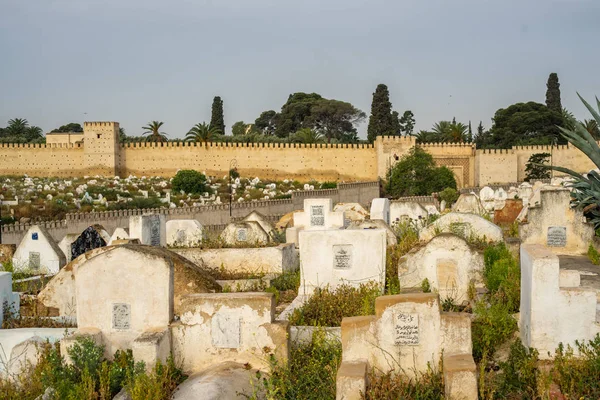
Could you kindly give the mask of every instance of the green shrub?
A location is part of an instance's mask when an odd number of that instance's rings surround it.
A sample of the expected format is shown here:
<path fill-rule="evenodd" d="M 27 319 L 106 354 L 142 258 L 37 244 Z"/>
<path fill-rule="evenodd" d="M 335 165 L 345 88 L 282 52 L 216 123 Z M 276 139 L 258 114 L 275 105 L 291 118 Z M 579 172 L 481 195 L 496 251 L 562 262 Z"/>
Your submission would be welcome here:
<path fill-rule="evenodd" d="M 207 191 L 206 182 L 206 177 L 201 173 L 197 171 L 193 170 L 179 170 L 175 176 L 172 181 L 172 189 L 178 192 L 182 190 L 186 193 L 202 193 Z"/>
<path fill-rule="evenodd" d="M 592 244 L 590 244 L 587 253 L 587 255 L 590 261 L 595 265 L 600 265 L 600 254 L 595 248 Z"/>
<path fill-rule="evenodd" d="M 566 347 L 561 343 L 555 353 L 553 368 L 553 380 L 559 387 L 563 395 L 570 399 L 600 399 L 600 336 L 599 334 L 595 338 L 587 343 L 583 342 L 576 342 L 576 347 L 580 357 L 575 356 L 573 349 L 569 346 Z"/>
<path fill-rule="evenodd" d="M 403 158 L 387 171 L 385 190 L 387 193 L 395 197 L 408 196 L 429 195 L 435 192 L 439 192 L 447 188 L 457 189 L 456 181 L 452 172 L 446 167 L 436 167 L 435 163 L 432 156 L 424 150 L 419 147 L 413 147 Z"/>
<path fill-rule="evenodd" d="M 494 301 L 499 301 L 506 305 L 511 312 L 518 312 L 520 304 L 520 267 L 517 261 L 502 242 L 501 244 L 490 246 L 484 251 L 484 282 L 491 296 L 495 297 Z"/>
<path fill-rule="evenodd" d="M 421 283 L 421 288 L 424 293 L 428 293 L 431 292 L 430 282 L 429 282 L 428 278 L 425 278 Z"/>
<path fill-rule="evenodd" d="M 457 190 L 453 188 L 445 188 L 445 189 L 440 192 L 439 192 L 438 196 L 440 201 L 445 201 L 446 205 L 448 209 L 452 204 L 456 202 L 459 196 L 459 194 Z"/>
<path fill-rule="evenodd" d="M 496 397 L 505 398 L 512 398 L 531 399 L 538 398 L 538 381 L 540 377 L 540 371 L 538 370 L 539 354 L 535 349 L 528 349 L 522 345 L 521 341 L 518 339 L 512 343 L 507 361 L 499 364 L 502 371 L 496 390 Z"/>
<path fill-rule="evenodd" d="M 358 288 L 347 285 L 343 285 L 339 286 L 333 291 L 328 288 L 317 289 L 313 295 L 304 305 L 293 312 L 290 318 L 290 324 L 300 326 L 340 327 L 343 317 L 371 315 L 375 313 L 375 298 L 381 295 L 381 288 L 376 283 L 361 284 Z"/>
<path fill-rule="evenodd" d="M 179 384 L 184 380 L 184 376 L 181 370 L 175 366 L 172 355 L 170 356 L 164 365 L 159 359 L 150 373 L 146 373 L 143 363 L 138 364 L 128 378 L 126 389 L 132 400 L 167 400 L 171 398 L 171 395 Z"/>
<path fill-rule="evenodd" d="M 517 329 L 517 322 L 513 317 L 508 306 L 504 304 L 497 302 L 488 305 L 485 301 L 481 301 L 476 304 L 474 312 L 475 315 L 472 324 L 473 355 L 476 360 L 480 360 L 484 357 L 488 357 L 493 355 L 498 347 L 512 336 Z"/>
<path fill-rule="evenodd" d="M 289 272 L 285 272 L 271 281 L 271 286 L 275 288 L 280 291 L 293 290 L 297 291 L 300 284 L 300 270 L 298 270 Z"/>
<path fill-rule="evenodd" d="M 142 197 L 133 197 L 132 201 L 126 202 L 114 203 L 109 205 L 108 209 L 111 210 L 137 209 L 158 208 L 165 206 L 157 197 L 150 197 L 146 198 Z"/>

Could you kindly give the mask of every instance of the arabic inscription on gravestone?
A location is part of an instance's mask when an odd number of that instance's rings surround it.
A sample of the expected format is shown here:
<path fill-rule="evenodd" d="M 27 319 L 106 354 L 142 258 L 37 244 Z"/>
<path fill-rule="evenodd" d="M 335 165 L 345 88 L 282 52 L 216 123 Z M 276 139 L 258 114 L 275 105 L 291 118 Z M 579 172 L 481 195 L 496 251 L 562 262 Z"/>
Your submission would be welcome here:
<path fill-rule="evenodd" d="M 315 206 L 313 205 L 310 209 L 310 220 L 311 226 L 324 226 L 325 224 L 324 213 L 324 206 L 320 205 Z"/>
<path fill-rule="evenodd" d="M 566 231 L 566 227 L 554 226 L 550 226 L 552 227 L 548 227 L 547 236 L 547 245 L 553 247 L 565 247 L 567 243 Z"/>
<path fill-rule="evenodd" d="M 404 313 L 398 313 L 394 315 L 395 345 L 406 345 L 413 346 L 419 344 L 419 323 L 418 314 Z"/>
<path fill-rule="evenodd" d="M 333 263 L 334 261 L 334 269 L 350 269 L 352 266 L 352 245 L 334 245 L 333 248 L 334 258 Z"/>

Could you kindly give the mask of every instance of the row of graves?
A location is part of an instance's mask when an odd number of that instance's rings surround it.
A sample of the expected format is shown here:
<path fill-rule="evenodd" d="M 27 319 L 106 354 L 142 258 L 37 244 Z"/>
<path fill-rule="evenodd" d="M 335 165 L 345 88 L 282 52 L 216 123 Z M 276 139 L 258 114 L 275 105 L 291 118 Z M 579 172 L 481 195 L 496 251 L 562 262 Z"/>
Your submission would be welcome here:
<path fill-rule="evenodd" d="M 505 241 L 503 230 L 492 221 L 479 196 L 462 195 L 452 211 L 440 214 L 439 207 L 424 204 L 373 199 L 369 213 L 358 205 L 333 205 L 331 199 L 305 199 L 304 209 L 284 218 L 276 226 L 285 229 L 285 243 L 277 243 L 278 229 L 257 212 L 227 226 L 218 239 L 227 246 L 219 248 L 202 247 L 206 235 L 199 221 L 179 220 L 166 221 L 162 215 L 133 216 L 127 229 L 118 228 L 111 235 L 97 224 L 56 244 L 43 228 L 33 226 L 14 253 L 13 264 L 55 275 L 37 297 L 38 305 L 54 317 L 73 318 L 77 328 L 69 329 L 0 330 L 0 342 L 6 354 L 0 372 L 10 377 L 38 357 L 36 345 L 46 340 L 59 341 L 63 356 L 80 337 L 87 337 L 104 346 L 107 359 L 117 350 L 132 349 L 134 358 L 151 366 L 171 355 L 189 377 L 178 389 L 172 398 L 236 398 L 237 393 L 252 393 L 256 371 L 270 373 L 270 357 L 285 365 L 290 356 L 290 349 L 308 333 L 306 327 L 290 326 L 290 316 L 310 299 L 318 289 L 374 282 L 382 288 L 373 315 L 344 317 L 340 328 L 329 331 L 342 342 L 342 362 L 337 372 L 337 399 L 359 399 L 369 386 L 368 371 L 393 372 L 415 378 L 443 359 L 443 377 L 446 399 L 478 399 L 477 370 L 472 354 L 471 313 L 442 311 L 442 302 L 449 297 L 457 301 L 467 299 L 472 288 L 483 292 L 483 252 L 472 245 L 472 239 L 491 244 Z M 598 297 L 600 293 L 599 269 L 581 255 L 593 241 L 594 231 L 580 211 L 569 208 L 570 190 L 556 186 L 542 186 L 537 201 L 527 203 L 519 224 L 519 243 L 510 246 L 520 257 L 521 274 L 520 337 L 525 346 L 538 349 L 540 356 L 548 357 L 560 343 L 574 345 L 576 340 L 592 340 L 600 331 Z M 216 268 L 232 273 L 262 271 L 272 277 L 300 269 L 300 285 L 296 299 L 279 311 L 272 292 L 231 290 L 231 282 L 217 279 L 208 272 Z M 419 243 L 398 261 L 398 275 L 402 293 L 384 296 L 387 250 L 398 241 L 393 229 L 398 223 L 413 223 L 419 226 Z M 0 274 L 0 296 L 18 313 L 18 294 L 13 293 L 10 272 Z M 466 203 L 480 204 L 482 209 L 463 211 Z M 426 279 L 432 287 L 427 293 L 419 288 Z"/>

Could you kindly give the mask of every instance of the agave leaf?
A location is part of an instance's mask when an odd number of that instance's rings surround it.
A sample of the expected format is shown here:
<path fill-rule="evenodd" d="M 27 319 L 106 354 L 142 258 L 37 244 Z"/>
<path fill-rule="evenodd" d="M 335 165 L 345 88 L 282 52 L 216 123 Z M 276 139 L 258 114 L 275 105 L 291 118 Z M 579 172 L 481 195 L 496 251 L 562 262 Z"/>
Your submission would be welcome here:
<path fill-rule="evenodd" d="M 577 94 L 580 99 L 596 120 L 600 125 L 600 114 L 584 99 L 583 98 L 578 92 Z M 600 110 L 600 103 L 598 106 Z M 598 104 L 598 99 L 596 99 L 597 101 Z"/>
<path fill-rule="evenodd" d="M 589 180 L 582 175 L 574 171 L 567 168 L 556 166 L 550 166 L 547 168 L 549 168 L 556 171 L 565 173 L 583 181 L 589 183 Z"/>

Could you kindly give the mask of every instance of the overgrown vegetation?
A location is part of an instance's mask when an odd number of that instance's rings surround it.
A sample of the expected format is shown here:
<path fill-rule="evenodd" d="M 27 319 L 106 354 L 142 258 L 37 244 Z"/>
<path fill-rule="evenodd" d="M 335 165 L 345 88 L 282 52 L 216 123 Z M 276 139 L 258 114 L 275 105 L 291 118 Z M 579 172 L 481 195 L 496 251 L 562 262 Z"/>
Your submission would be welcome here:
<path fill-rule="evenodd" d="M 254 395 L 249 399 L 256 400 L 263 398 L 257 393 L 264 392 L 266 399 L 289 400 L 303 399 L 308 400 L 334 400 L 336 396 L 336 376 L 341 360 L 342 353 L 341 344 L 338 340 L 328 338 L 324 331 L 317 331 L 313 336 L 312 342 L 291 348 L 289 364 L 285 365 L 278 363 L 272 358 L 271 363 L 271 371 L 270 375 L 258 374 L 259 382 Z"/>
<path fill-rule="evenodd" d="M 457 189 L 457 185 L 452 171 L 446 167 L 436 167 L 433 157 L 424 150 L 419 147 L 413 147 L 391 168 L 387 172 L 385 189 L 388 194 L 395 197 L 408 196 L 430 195 L 431 193 L 440 192 L 447 188 Z"/>
<path fill-rule="evenodd" d="M 375 283 L 365 283 L 358 287 L 354 287 L 346 284 L 338 286 L 334 291 L 328 287 L 316 289 L 314 293 L 302 307 L 295 309 L 290 318 L 290 324 L 298 326 L 340 327 L 343 317 L 373 315 L 375 311 L 375 299 L 382 294 L 382 288 Z"/>
<path fill-rule="evenodd" d="M 366 393 L 361 393 L 361 398 L 365 400 L 394 400 L 398 399 L 415 400 L 439 400 L 444 399 L 444 384 L 440 366 L 435 369 L 429 366 L 427 372 L 418 374 L 417 379 L 410 379 L 404 374 L 391 371 L 385 374 L 379 374 L 374 370 L 370 371 L 368 379 L 369 384 Z"/>
<path fill-rule="evenodd" d="M 588 248 L 587 255 L 590 261 L 595 265 L 600 265 L 600 253 L 591 243 Z"/>
<path fill-rule="evenodd" d="M 533 153 L 529 158 L 526 164 L 525 170 L 526 174 L 525 180 L 530 181 L 538 179 L 549 179 L 551 176 L 549 167 L 549 163 L 551 155 L 550 153 Z"/>
<path fill-rule="evenodd" d="M 458 199 L 459 198 L 459 194 L 457 190 L 453 188 L 449 187 L 447 187 L 438 194 L 440 202 L 441 201 L 445 201 L 446 205 L 446 208 L 450 208 Z"/>
<path fill-rule="evenodd" d="M 68 351 L 73 364 L 67 364 L 60 352 L 59 345 L 46 343 L 41 350 L 40 360 L 35 367 L 29 366 L 13 379 L 0 379 L 0 398 L 10 400 L 32 400 L 46 392 L 50 399 L 70 400 L 91 399 L 110 400 L 124 387 L 133 400 L 149 399 L 154 400 L 169 399 L 176 386 L 184 380 L 184 375 L 174 364 L 173 359 L 169 358 L 165 364 L 158 362 L 150 372 L 146 372 L 144 363 L 135 363 L 131 350 L 116 352 L 111 362 L 103 358 L 104 347 L 96 345 L 91 338 L 79 338 Z"/>

